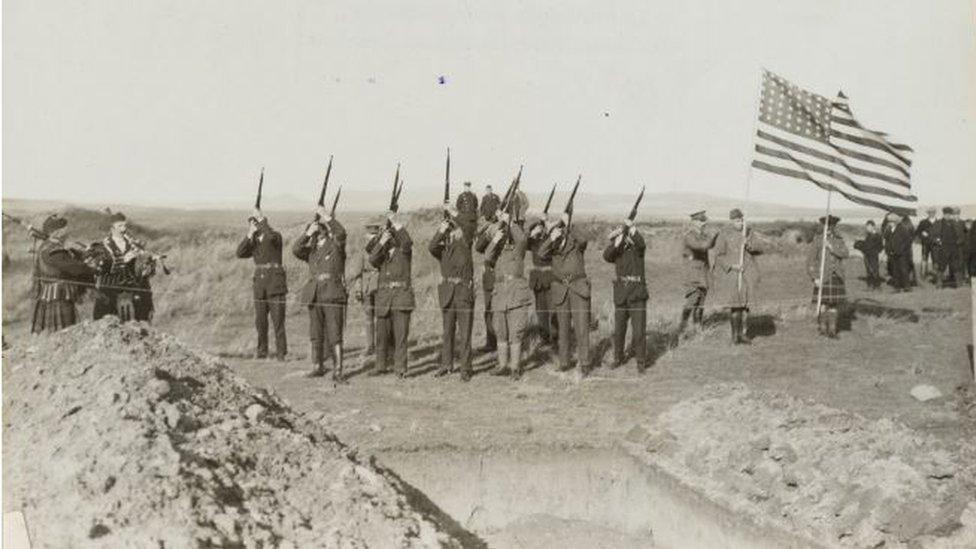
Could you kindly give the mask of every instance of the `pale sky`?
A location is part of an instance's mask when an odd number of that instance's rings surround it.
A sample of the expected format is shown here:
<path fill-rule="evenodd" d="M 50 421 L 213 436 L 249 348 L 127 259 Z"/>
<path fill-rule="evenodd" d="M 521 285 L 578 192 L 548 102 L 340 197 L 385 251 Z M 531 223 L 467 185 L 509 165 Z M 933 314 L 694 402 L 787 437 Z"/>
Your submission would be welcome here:
<path fill-rule="evenodd" d="M 5 196 L 143 205 L 244 200 L 252 194 L 260 166 L 265 166 L 267 195 L 315 196 L 329 154 L 335 154 L 334 182 L 376 190 L 376 203 L 355 206 L 381 209 L 396 162 L 401 161 L 408 186 L 427 187 L 442 182 L 444 147 L 453 148 L 453 179 L 504 185 L 520 163 L 525 163 L 525 184 L 542 187 L 584 175 L 586 190 L 630 193 L 643 182 L 650 192 L 682 191 L 741 197 L 748 171 L 761 66 L 828 97 L 843 89 L 860 121 L 916 148 L 912 185 L 923 203 L 976 202 L 976 27 L 972 0 L 639 1 L 477 2 L 248 1 L 10 0 L 3 2 L 3 191 Z M 800 206 L 823 201 L 824 193 L 809 185 L 756 172 L 752 177 L 751 198 Z"/>

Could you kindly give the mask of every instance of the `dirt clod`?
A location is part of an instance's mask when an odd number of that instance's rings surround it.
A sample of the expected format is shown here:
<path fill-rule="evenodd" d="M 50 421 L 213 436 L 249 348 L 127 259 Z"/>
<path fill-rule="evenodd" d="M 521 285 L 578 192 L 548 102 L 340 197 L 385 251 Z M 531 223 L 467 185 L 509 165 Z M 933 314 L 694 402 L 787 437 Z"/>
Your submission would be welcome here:
<path fill-rule="evenodd" d="M 14 348 L 5 353 L 3 406 L 8 425 L 4 433 L 4 510 L 23 511 L 34 547 L 240 547 L 244 548 L 299 547 L 459 547 L 472 538 L 429 502 L 417 504 L 416 491 L 382 468 L 355 460 L 355 455 L 320 424 L 303 419 L 275 396 L 252 388 L 216 360 L 190 351 L 173 338 L 137 325 L 121 325 L 111 318 L 31 340 L 32 350 Z M 76 377 L 64 376 L 65 370 L 79 373 Z"/>

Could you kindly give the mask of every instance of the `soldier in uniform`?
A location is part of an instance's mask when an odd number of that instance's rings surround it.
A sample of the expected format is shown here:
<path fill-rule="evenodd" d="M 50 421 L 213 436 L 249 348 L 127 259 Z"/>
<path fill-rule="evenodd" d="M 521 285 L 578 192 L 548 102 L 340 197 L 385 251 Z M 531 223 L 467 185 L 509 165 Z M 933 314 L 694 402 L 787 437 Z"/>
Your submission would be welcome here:
<path fill-rule="evenodd" d="M 931 273 L 930 264 L 932 257 L 932 230 L 936 220 L 937 208 L 927 208 L 927 218 L 920 221 L 916 229 L 915 235 L 921 245 L 921 274 L 923 278 L 929 277 Z"/>
<path fill-rule="evenodd" d="M 268 315 L 274 330 L 277 360 L 283 361 L 287 353 L 287 344 L 285 324 L 286 301 L 287 293 L 286 275 L 282 262 L 282 254 L 283 242 L 281 234 L 270 226 L 267 219 L 260 210 L 256 210 L 248 220 L 248 233 L 237 247 L 236 254 L 238 258 L 253 258 L 255 268 L 252 285 L 255 304 L 255 322 L 257 333 L 257 358 L 266 358 L 268 354 Z"/>
<path fill-rule="evenodd" d="M 495 221 L 495 217 L 500 204 L 500 198 L 494 193 L 493 193 L 491 185 L 486 185 L 486 191 L 481 201 L 480 210 L 481 217 L 487 222 L 491 222 Z"/>
<path fill-rule="evenodd" d="M 379 238 L 374 241 L 368 249 L 370 263 L 379 270 L 378 287 L 376 298 L 377 332 L 377 355 L 375 375 L 387 372 L 391 349 L 398 379 L 405 379 L 407 370 L 407 352 L 411 312 L 416 304 L 411 283 L 412 249 L 412 241 L 409 234 L 400 221 L 396 212 L 390 211 L 387 215 L 387 224 Z"/>
<path fill-rule="evenodd" d="M 508 211 L 497 213 L 498 220 L 480 235 L 477 249 L 485 252 L 485 263 L 493 265 L 494 279 L 491 303 L 495 332 L 497 336 L 497 363 L 492 375 L 510 375 L 516 380 L 522 376 L 521 352 L 524 334 L 528 322 L 529 308 L 532 302 L 532 295 L 524 275 L 524 258 L 528 244 L 518 206 L 514 209 L 515 219 L 510 219 Z"/>
<path fill-rule="evenodd" d="M 305 232 L 293 245 L 292 251 L 294 256 L 308 264 L 310 277 L 300 292 L 300 301 L 308 306 L 312 369 L 307 377 L 322 377 L 325 372 L 324 364 L 327 354 L 331 356 L 333 364 L 332 377 L 335 382 L 343 383 L 343 336 L 347 295 L 344 279 L 345 270 L 347 233 L 342 224 L 332 217 L 327 209 L 321 206 L 316 209 L 316 220 L 309 224 Z"/>
<path fill-rule="evenodd" d="M 497 338 L 494 329 L 494 324 L 492 304 L 492 299 L 494 288 L 494 266 L 490 257 L 486 257 L 483 263 L 482 284 L 484 301 L 485 345 L 478 350 L 484 353 L 497 351 Z M 484 253 L 490 240 L 485 236 L 485 232 L 492 226 L 486 223 L 476 236 L 475 245 L 476 250 L 480 253 Z"/>
<path fill-rule="evenodd" d="M 471 190 L 471 182 L 466 180 L 463 184 L 464 189 L 458 196 L 456 200 L 457 222 L 465 234 L 465 238 L 469 243 L 473 243 L 476 231 L 479 211 L 478 206 L 478 198 Z"/>
<path fill-rule="evenodd" d="M 442 311 L 443 329 L 441 365 L 435 376 L 439 377 L 449 374 L 453 369 L 455 342 L 460 351 L 461 371 L 461 380 L 467 382 L 471 377 L 471 335 L 474 303 L 473 266 L 471 244 L 459 219 L 459 212 L 447 209 L 449 219 L 443 220 L 428 246 L 429 251 L 440 264 L 441 279 L 438 289 L 439 303 Z"/>
<path fill-rule="evenodd" d="M 55 214 L 47 217 L 42 224 L 41 231 L 32 235 L 42 242 L 35 250 L 32 278 L 34 305 L 31 326 L 31 333 L 52 332 L 63 329 L 77 323 L 77 314 L 76 303 L 84 293 L 84 285 L 93 283 L 95 271 L 85 263 L 82 254 L 77 250 L 64 248 L 63 234 L 68 220 Z"/>
<path fill-rule="evenodd" d="M 570 352 L 571 331 L 575 332 L 576 352 L 581 374 L 587 375 L 590 365 L 589 344 L 590 284 L 585 272 L 584 254 L 587 246 L 587 240 L 570 224 L 570 214 L 563 213 L 561 222 L 553 227 L 541 251 L 541 256 L 552 259 L 552 282 L 550 294 L 550 301 L 556 312 L 559 332 L 558 339 L 558 346 L 561 371 L 571 369 Z"/>
<path fill-rule="evenodd" d="M 866 234 L 864 239 L 855 241 L 854 245 L 854 249 L 861 251 L 864 263 L 867 283 L 870 288 L 875 289 L 879 288 L 882 280 L 880 275 L 879 266 L 879 255 L 883 248 L 883 242 L 881 236 L 877 231 L 875 224 L 873 220 L 866 221 Z"/>
<path fill-rule="evenodd" d="M 155 273 L 155 258 L 145 250 L 141 244 L 129 235 L 126 216 L 119 212 L 115 212 L 110 217 L 111 227 L 109 236 L 95 246 L 92 253 L 96 263 L 96 285 L 97 293 L 93 309 L 93 318 L 97 320 L 109 314 L 116 315 L 123 321 L 135 320 L 140 321 L 150 321 L 154 310 L 151 287 L 149 280 Z"/>
<path fill-rule="evenodd" d="M 832 215 L 828 218 L 820 217 L 820 224 L 828 223 L 827 240 L 825 246 L 822 231 L 818 232 L 811 246 L 807 261 L 807 272 L 814 282 L 813 303 L 817 302 L 819 285 L 823 284 L 820 312 L 818 311 L 818 332 L 832 339 L 837 337 L 838 307 L 842 305 L 846 298 L 845 276 L 843 262 L 849 255 L 846 245 L 835 229 L 840 219 Z M 820 276 L 821 251 L 826 250 L 822 280 Z"/>
<path fill-rule="evenodd" d="M 749 310 L 758 288 L 760 274 L 755 256 L 763 252 L 762 243 L 753 230 L 749 229 L 744 238 L 742 233 L 744 218 L 740 209 L 732 209 L 729 216 L 733 226 L 718 233 L 715 243 L 715 264 L 713 268 L 718 274 L 717 281 L 725 286 L 725 294 L 729 297 L 726 305 L 730 310 L 730 319 L 731 335 L 733 344 L 750 344 L 747 334 L 748 318 Z"/>
<path fill-rule="evenodd" d="M 548 235 L 549 225 L 548 214 L 542 213 L 539 218 L 528 226 L 528 240 L 529 248 L 532 254 L 532 266 L 529 273 L 529 284 L 534 295 L 536 316 L 543 343 L 547 345 L 554 343 L 557 338 L 557 327 L 556 318 L 550 298 L 552 279 L 552 263 L 551 258 L 543 256 L 541 252 Z"/>
<path fill-rule="evenodd" d="M 375 300 L 378 283 L 378 270 L 369 262 L 367 249 L 372 241 L 379 236 L 379 224 L 366 224 L 364 247 L 357 259 L 354 266 L 356 270 L 349 280 L 349 284 L 358 283 L 355 296 L 356 300 L 362 304 L 366 321 L 367 343 L 366 355 L 371 355 L 375 353 L 375 344 L 376 340 L 375 323 L 376 319 L 375 310 Z"/>
<path fill-rule="evenodd" d="M 645 336 L 648 293 L 645 278 L 645 243 L 642 235 L 636 228 L 633 221 L 629 217 L 624 220 L 624 226 L 616 229 L 608 235 L 608 244 L 603 253 L 604 260 L 615 265 L 616 280 L 613 285 L 613 296 L 615 309 L 614 326 L 614 368 L 619 367 L 625 360 L 624 352 L 628 319 L 631 324 L 631 344 L 636 360 L 638 373 L 643 372 L 646 366 Z"/>
<path fill-rule="evenodd" d="M 715 244 L 717 233 L 710 233 L 705 230 L 707 219 L 705 211 L 699 211 L 690 215 L 691 225 L 683 237 L 683 250 L 682 255 L 685 267 L 684 295 L 685 299 L 679 329 L 679 334 L 684 332 L 690 318 L 697 329 L 702 329 L 704 306 L 711 280 L 711 270 L 709 258 L 709 250 L 713 248 Z"/>

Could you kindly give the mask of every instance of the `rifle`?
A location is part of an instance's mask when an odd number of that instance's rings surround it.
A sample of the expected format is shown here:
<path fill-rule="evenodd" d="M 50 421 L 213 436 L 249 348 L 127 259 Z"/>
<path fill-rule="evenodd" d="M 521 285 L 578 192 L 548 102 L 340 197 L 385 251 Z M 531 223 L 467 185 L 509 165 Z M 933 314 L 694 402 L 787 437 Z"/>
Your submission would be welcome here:
<path fill-rule="evenodd" d="M 323 184 L 318 199 L 317 206 L 324 207 L 324 202 L 327 189 L 332 169 L 333 160 L 333 156 L 331 154 L 329 161 Z M 320 217 L 318 213 L 315 214 L 314 222 L 318 222 Z"/>
<path fill-rule="evenodd" d="M 399 197 L 398 186 L 400 178 L 400 165 L 398 162 L 394 179 L 389 206 L 388 210 L 392 212 L 398 212 L 398 199 Z"/>
<path fill-rule="evenodd" d="M 514 180 L 510 184 L 502 201 L 500 208 L 501 211 L 504 211 L 509 214 L 510 218 L 512 213 L 511 209 L 516 199 L 523 168 L 522 164 L 520 167 Z"/>
<path fill-rule="evenodd" d="M 335 216 L 336 209 L 341 193 L 342 187 L 340 185 L 335 196 L 330 212 L 330 216 L 334 218 Z"/>
<path fill-rule="evenodd" d="M 549 194 L 543 210 L 543 214 L 548 214 L 549 209 L 553 200 L 555 191 L 558 184 L 554 184 Z"/>
<path fill-rule="evenodd" d="M 451 222 L 450 215 L 446 209 L 450 203 L 450 149 L 448 146 L 447 151 L 445 174 L 444 193 L 443 200 L 445 208 L 444 215 L 444 219 Z"/>
<path fill-rule="evenodd" d="M 575 184 L 567 201 L 566 205 L 564 209 L 564 213 L 568 214 L 569 218 L 567 224 L 571 223 L 574 206 L 575 197 L 577 193 L 581 180 L 581 174 L 580 174 Z"/>
<path fill-rule="evenodd" d="M 643 186 L 635 202 L 630 211 L 628 219 L 633 222 L 637 215 L 638 208 L 644 196 L 645 192 L 645 186 Z"/>
<path fill-rule="evenodd" d="M 261 203 L 263 186 L 264 170 L 262 166 L 259 178 L 259 184 L 256 197 L 254 209 L 255 209 L 255 212 L 259 212 L 261 208 Z M 257 221 L 256 216 L 252 214 L 248 219 L 255 222 Z"/>

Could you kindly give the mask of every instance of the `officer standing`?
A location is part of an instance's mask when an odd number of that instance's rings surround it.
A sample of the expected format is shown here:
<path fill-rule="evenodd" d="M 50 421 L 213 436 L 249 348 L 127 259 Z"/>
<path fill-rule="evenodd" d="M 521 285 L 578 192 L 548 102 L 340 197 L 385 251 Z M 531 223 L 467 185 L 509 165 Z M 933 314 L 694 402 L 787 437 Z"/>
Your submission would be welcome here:
<path fill-rule="evenodd" d="M 747 333 L 749 310 L 756 296 L 760 277 L 758 266 L 755 256 L 763 252 L 762 244 L 750 228 L 743 237 L 744 215 L 738 208 L 730 211 L 729 218 L 733 223 L 731 227 L 719 232 L 715 244 L 715 264 L 713 268 L 718 274 L 717 280 L 724 285 L 727 298 L 726 306 L 730 311 L 731 336 L 733 344 L 746 344 L 750 343 Z"/>
<path fill-rule="evenodd" d="M 585 272 L 584 254 L 588 243 L 574 226 L 570 225 L 571 214 L 563 213 L 560 222 L 552 228 L 541 252 L 542 256 L 552 259 L 552 270 L 551 303 L 556 311 L 559 332 L 558 343 L 560 370 L 571 369 L 570 352 L 571 331 L 575 333 L 576 352 L 581 374 L 588 374 L 590 365 L 589 344 L 590 283 Z"/>
<path fill-rule="evenodd" d="M 927 217 L 919 222 L 915 234 L 921 245 L 921 274 L 923 279 L 927 277 L 931 274 L 930 263 L 932 259 L 932 230 L 936 220 L 937 208 L 927 208 Z"/>
<path fill-rule="evenodd" d="M 684 266 L 684 304 L 679 329 L 679 334 L 684 332 L 690 318 L 697 330 L 701 330 L 703 323 L 703 314 L 705 302 L 711 282 L 711 269 L 709 257 L 709 250 L 713 248 L 718 234 L 706 232 L 707 214 L 704 210 L 690 214 L 691 225 L 683 236 L 683 248 L 682 255 Z"/>
<path fill-rule="evenodd" d="M 368 254 L 365 250 L 370 247 L 370 243 L 379 236 L 379 224 L 365 224 L 364 248 L 358 255 L 354 265 L 355 271 L 349 281 L 350 285 L 357 283 L 355 297 L 358 302 L 362 305 L 366 323 L 367 347 L 364 355 L 371 355 L 375 353 L 376 334 L 375 329 L 375 302 L 378 280 L 378 270 L 369 262 Z"/>
<path fill-rule="evenodd" d="M 496 218 L 497 211 L 500 205 L 500 199 L 492 190 L 492 186 L 487 184 L 485 188 L 486 190 L 481 200 L 480 211 L 481 217 L 487 222 L 493 222 Z"/>
<path fill-rule="evenodd" d="M 301 290 L 300 301 L 307 305 L 309 311 L 312 370 L 307 376 L 318 377 L 324 375 L 324 364 L 327 352 L 331 355 L 333 366 L 332 375 L 334 382 L 343 383 L 343 335 L 347 294 L 344 281 L 347 233 L 342 224 L 332 217 L 327 209 L 321 206 L 316 209 L 316 220 L 309 224 L 305 232 L 293 245 L 292 254 L 309 265 L 309 279 Z"/>
<path fill-rule="evenodd" d="M 528 243 L 518 211 L 516 206 L 514 219 L 510 219 L 508 212 L 499 212 L 497 221 L 481 234 L 478 250 L 485 250 L 485 262 L 494 265 L 494 279 L 491 303 L 495 333 L 497 337 L 497 363 L 492 375 L 510 375 L 516 380 L 522 376 L 521 352 L 532 296 L 528 283 L 524 277 L 524 259 Z"/>
<path fill-rule="evenodd" d="M 287 287 L 286 276 L 282 263 L 282 253 L 283 241 L 280 233 L 271 228 L 267 219 L 257 208 L 248 219 L 248 233 L 238 246 L 236 252 L 238 258 L 253 258 L 255 268 L 252 284 L 255 303 L 255 324 L 257 332 L 257 342 L 256 357 L 262 359 L 268 357 L 268 343 L 269 317 L 274 330 L 277 360 L 283 361 L 287 353 L 287 345 L 285 324 Z"/>
<path fill-rule="evenodd" d="M 464 189 L 457 197 L 455 206 L 457 213 L 457 221 L 464 233 L 466 239 L 469 243 L 473 243 L 477 227 L 477 223 L 479 211 L 477 196 L 471 190 L 472 183 L 466 180 L 463 184 Z"/>
<path fill-rule="evenodd" d="M 532 254 L 532 266 L 529 273 L 529 285 L 534 295 L 536 316 L 540 331 L 543 344 L 553 344 L 557 338 L 555 314 L 550 298 L 552 279 L 552 263 L 551 258 L 543 256 L 541 252 L 548 235 L 549 225 L 548 214 L 542 213 L 541 218 L 530 224 L 528 231 L 528 238 L 529 248 Z"/>
<path fill-rule="evenodd" d="M 616 229 L 608 235 L 608 244 L 603 253 L 604 260 L 615 265 L 616 280 L 613 285 L 613 295 L 615 311 L 614 326 L 614 368 L 619 367 L 625 360 L 624 351 L 628 319 L 631 324 L 631 344 L 636 360 L 638 373 L 642 373 L 646 366 L 645 336 L 648 293 L 645 278 L 645 241 L 630 218 L 625 218 L 624 226 Z"/>
<path fill-rule="evenodd" d="M 407 372 L 407 358 L 410 318 L 415 302 L 411 281 L 412 255 L 412 239 L 395 211 L 388 211 L 386 227 L 368 249 L 370 263 L 379 270 L 378 285 L 376 297 L 377 332 L 377 353 L 376 366 L 372 375 L 379 375 L 389 371 L 389 360 L 392 353 L 397 377 L 404 380 Z"/>
<path fill-rule="evenodd" d="M 461 380 L 467 382 L 471 377 L 471 335 L 474 303 L 473 268 L 471 245 L 458 219 L 459 212 L 446 209 L 448 216 L 440 225 L 428 246 L 430 252 L 440 263 L 441 280 L 438 287 L 438 298 L 442 313 L 443 327 L 441 366 L 434 376 L 440 377 L 449 374 L 453 369 L 455 343 L 460 351 L 461 371 Z"/>
<path fill-rule="evenodd" d="M 32 285 L 34 304 L 31 325 L 31 333 L 52 332 L 66 328 L 77 322 L 76 302 L 83 296 L 85 290 L 84 285 L 94 282 L 94 270 L 85 263 L 79 250 L 68 249 L 64 247 L 64 229 L 68 223 L 66 219 L 55 214 L 47 217 L 43 223 L 40 231 L 32 230 L 32 236 L 41 242 L 35 251 L 32 278 Z"/>

